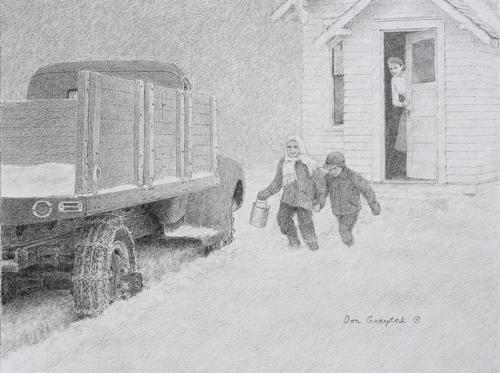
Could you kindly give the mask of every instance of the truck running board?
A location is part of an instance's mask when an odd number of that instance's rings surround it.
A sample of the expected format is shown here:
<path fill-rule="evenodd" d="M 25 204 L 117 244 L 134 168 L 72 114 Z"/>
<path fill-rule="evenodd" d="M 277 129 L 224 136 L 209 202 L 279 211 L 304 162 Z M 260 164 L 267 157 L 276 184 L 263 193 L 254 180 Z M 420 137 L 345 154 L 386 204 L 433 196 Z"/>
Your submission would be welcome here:
<path fill-rule="evenodd" d="M 165 239 L 172 242 L 178 241 L 183 243 L 188 242 L 194 242 L 200 245 L 200 254 L 206 256 L 211 252 L 219 249 L 229 244 L 233 241 L 233 237 L 231 233 L 228 233 L 214 230 L 209 228 L 203 227 L 181 226 L 181 227 L 171 232 L 165 232 Z"/>

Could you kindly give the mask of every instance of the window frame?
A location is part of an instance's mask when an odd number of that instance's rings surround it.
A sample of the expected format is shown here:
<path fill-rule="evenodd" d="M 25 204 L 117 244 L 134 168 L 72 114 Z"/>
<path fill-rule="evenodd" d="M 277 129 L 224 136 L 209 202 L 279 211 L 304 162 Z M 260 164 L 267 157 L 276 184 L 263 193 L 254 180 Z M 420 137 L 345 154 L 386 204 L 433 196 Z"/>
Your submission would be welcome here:
<path fill-rule="evenodd" d="M 344 125 L 345 103 L 345 88 L 343 55 L 339 58 L 340 60 L 338 67 L 337 64 L 336 54 L 343 54 L 343 41 L 341 40 L 333 46 L 332 45 L 331 52 L 331 68 L 332 90 L 331 115 L 331 123 L 333 127 L 339 127 Z M 336 81 L 341 80 L 342 85 L 340 95 L 341 103 L 337 103 L 337 99 L 339 98 Z M 337 67 L 342 70 L 339 75 L 339 71 L 335 71 Z M 341 120 L 337 121 L 338 114 Z M 341 112 L 338 111 L 340 107 Z"/>
<path fill-rule="evenodd" d="M 436 82 L 436 55 L 435 57 L 436 50 L 435 39 L 425 39 L 420 41 L 413 44 L 411 52 L 412 54 L 412 84 L 420 84 L 431 83 Z M 424 54 L 422 55 L 417 52 L 422 52 L 423 49 L 418 50 L 415 48 L 421 46 L 425 48 L 429 47 L 428 42 L 431 42 L 430 45 L 432 52 L 430 58 Z M 430 63 L 432 69 L 426 72 L 426 63 Z"/>
<path fill-rule="evenodd" d="M 74 88 L 70 89 L 68 89 L 66 93 L 66 99 L 72 99 L 77 100 L 78 98 L 78 89 Z"/>
<path fill-rule="evenodd" d="M 327 44 L 323 48 L 322 54 L 323 58 L 323 74 L 322 85 L 323 113 L 322 126 L 323 130 L 330 132 L 343 132 L 344 128 L 345 120 L 341 123 L 336 124 L 334 119 L 335 113 L 334 88 L 335 90 L 333 67 L 334 60 L 332 57 L 334 48 L 345 40 L 341 37 L 335 37 Z M 345 96 L 344 98 L 344 104 L 345 102 Z M 345 73 L 340 75 L 345 75 Z"/>

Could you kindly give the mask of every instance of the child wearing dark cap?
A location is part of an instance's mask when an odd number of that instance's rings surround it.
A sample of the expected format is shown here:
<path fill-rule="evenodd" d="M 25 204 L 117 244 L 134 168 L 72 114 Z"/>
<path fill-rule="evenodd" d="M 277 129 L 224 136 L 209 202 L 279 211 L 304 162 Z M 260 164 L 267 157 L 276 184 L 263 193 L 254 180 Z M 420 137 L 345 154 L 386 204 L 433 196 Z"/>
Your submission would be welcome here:
<path fill-rule="evenodd" d="M 327 157 L 323 168 L 327 171 L 325 178 L 327 194 L 330 198 L 332 212 L 337 218 L 339 226 L 339 232 L 343 242 L 348 246 L 352 246 L 354 242 L 352 232 L 357 220 L 361 206 L 360 194 L 362 194 L 367 201 L 374 215 L 379 215 L 380 211 L 380 206 L 372 189 L 368 181 L 354 171 L 346 167 L 344 155 L 339 152 L 330 152 Z"/>

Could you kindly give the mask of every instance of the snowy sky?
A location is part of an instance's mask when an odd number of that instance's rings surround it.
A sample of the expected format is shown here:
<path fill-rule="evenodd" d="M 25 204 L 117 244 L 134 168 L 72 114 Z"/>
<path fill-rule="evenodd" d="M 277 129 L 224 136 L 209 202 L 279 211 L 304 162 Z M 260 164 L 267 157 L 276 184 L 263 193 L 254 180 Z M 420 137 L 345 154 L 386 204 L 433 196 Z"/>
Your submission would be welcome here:
<path fill-rule="evenodd" d="M 259 0 L 249 2 L 245 0 L 201 1 L 129 1 L 125 2 L 80 0 L 34 2 L 27 0 L 4 0 L 2 4 L 2 53 L 1 66 L 2 100 L 17 100 L 25 98 L 29 78 L 37 68 L 50 63 L 91 59 L 144 59 L 172 62 L 182 68 L 190 79 L 194 90 L 201 90 L 218 96 L 221 151 L 246 165 L 267 162 L 281 152 L 281 143 L 287 135 L 296 133 L 299 128 L 301 97 L 300 86 L 302 77 L 301 30 L 299 22 L 273 23 L 270 15 L 282 0 Z"/>

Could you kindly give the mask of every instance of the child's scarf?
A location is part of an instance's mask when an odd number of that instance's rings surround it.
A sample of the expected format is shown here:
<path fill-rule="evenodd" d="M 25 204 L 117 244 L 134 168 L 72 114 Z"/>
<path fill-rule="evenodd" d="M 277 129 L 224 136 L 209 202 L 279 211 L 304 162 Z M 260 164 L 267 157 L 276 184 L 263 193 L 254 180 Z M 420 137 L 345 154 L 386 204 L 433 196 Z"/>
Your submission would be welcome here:
<path fill-rule="evenodd" d="M 292 183 L 296 181 L 297 179 L 295 168 L 296 163 L 300 160 L 299 157 L 291 158 L 287 156 L 286 156 L 283 163 L 283 185 L 287 185 Z"/>
<path fill-rule="evenodd" d="M 285 156 L 283 164 L 283 171 L 282 173 L 283 185 L 287 185 L 292 183 L 297 180 L 297 176 L 295 168 L 297 162 L 300 161 L 307 166 L 311 177 L 317 167 L 315 160 L 307 154 L 304 143 L 301 137 L 297 136 L 292 136 L 287 139 L 285 146 Z M 295 141 L 298 145 L 300 153 L 298 157 L 293 158 L 288 156 L 286 152 L 286 145 L 291 141 Z"/>

